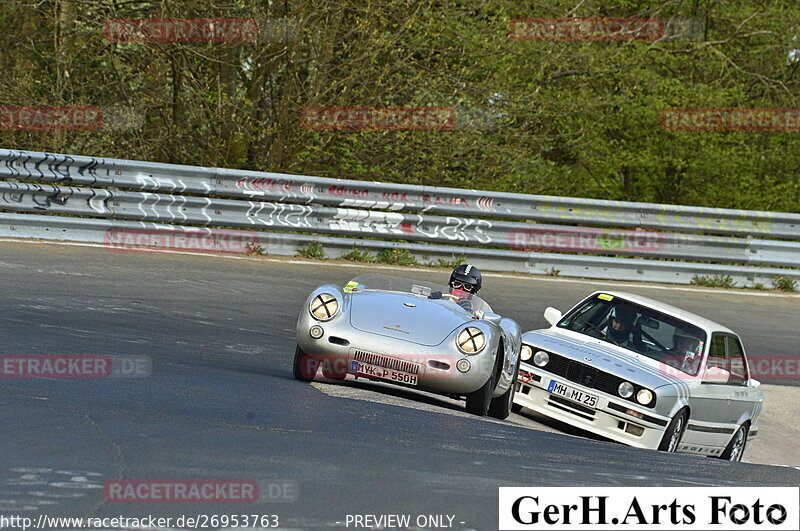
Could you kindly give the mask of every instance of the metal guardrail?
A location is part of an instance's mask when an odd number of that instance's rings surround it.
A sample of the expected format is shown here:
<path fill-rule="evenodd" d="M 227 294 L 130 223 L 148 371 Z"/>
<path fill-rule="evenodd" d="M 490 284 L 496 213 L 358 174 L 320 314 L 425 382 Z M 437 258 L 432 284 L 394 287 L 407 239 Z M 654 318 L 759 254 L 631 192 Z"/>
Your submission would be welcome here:
<path fill-rule="evenodd" d="M 471 261 L 490 269 L 600 278 L 688 283 L 694 275 L 729 275 L 740 285 L 769 284 L 776 275 L 800 277 L 800 270 L 790 269 L 800 264 L 800 241 L 754 238 L 756 234 L 800 240 L 800 215 L 551 197 L 341 180 L 336 179 L 5 150 L 0 149 L 0 210 L 24 214 L 0 214 L 0 235 L 34 238 L 71 239 L 109 244 L 109 233 L 148 230 L 175 231 L 181 226 L 240 228 L 274 254 L 295 254 L 298 245 L 318 240 L 334 257 L 357 246 L 365 249 L 406 248 L 423 259 L 435 260 L 465 253 Z"/>
<path fill-rule="evenodd" d="M 722 209 L 519 194 L 325 178 L 319 177 L 188 166 L 0 149 L 0 177 L 68 185 L 96 186 L 171 193 L 209 195 L 289 203 L 314 204 L 339 207 L 484 217 L 622 228 L 639 228 L 694 233 L 794 239 L 800 237 L 800 214 Z"/>

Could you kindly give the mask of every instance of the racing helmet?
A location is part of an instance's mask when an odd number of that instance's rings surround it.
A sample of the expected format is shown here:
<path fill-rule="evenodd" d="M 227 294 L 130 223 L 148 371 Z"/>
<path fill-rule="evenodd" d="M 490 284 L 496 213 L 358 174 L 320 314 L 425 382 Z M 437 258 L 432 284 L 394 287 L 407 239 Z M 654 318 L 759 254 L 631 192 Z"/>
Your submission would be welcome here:
<path fill-rule="evenodd" d="M 452 271 L 449 282 L 450 287 L 454 289 L 461 289 L 475 295 L 480 289 L 482 284 L 482 277 L 480 272 L 477 267 L 467 264 L 463 264 L 458 266 Z"/>
<path fill-rule="evenodd" d="M 609 321 L 608 332 L 609 337 L 616 342 L 622 342 L 627 340 L 632 329 L 637 313 L 635 309 L 625 306 L 616 306 L 613 311 L 612 315 L 612 319 L 624 325 L 624 329 L 618 329 L 614 328 L 613 323 Z"/>

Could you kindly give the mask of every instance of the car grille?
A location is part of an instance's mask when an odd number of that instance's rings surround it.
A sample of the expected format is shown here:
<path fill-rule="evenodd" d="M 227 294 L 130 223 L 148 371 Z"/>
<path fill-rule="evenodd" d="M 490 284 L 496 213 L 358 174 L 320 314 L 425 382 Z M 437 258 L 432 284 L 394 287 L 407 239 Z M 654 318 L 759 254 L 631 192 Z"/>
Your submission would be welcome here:
<path fill-rule="evenodd" d="M 589 388 L 592 388 L 616 396 L 618 387 L 624 380 L 614 375 L 599 370 L 591 366 L 576 361 L 570 360 L 568 358 L 549 352 L 550 362 L 542 370 L 547 371 Z"/>
<path fill-rule="evenodd" d="M 413 374 L 419 374 L 419 364 L 367 352 L 366 351 L 356 350 L 354 354 L 354 360 L 357 361 L 390 369 Z"/>

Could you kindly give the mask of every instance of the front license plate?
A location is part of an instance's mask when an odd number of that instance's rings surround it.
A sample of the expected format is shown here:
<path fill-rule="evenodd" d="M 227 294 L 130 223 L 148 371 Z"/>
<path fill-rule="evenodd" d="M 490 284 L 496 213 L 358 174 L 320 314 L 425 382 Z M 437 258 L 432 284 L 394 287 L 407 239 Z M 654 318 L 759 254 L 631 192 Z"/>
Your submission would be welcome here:
<path fill-rule="evenodd" d="M 551 379 L 547 391 L 556 394 L 589 407 L 596 408 L 598 399 L 596 396 L 588 394 L 560 383 Z"/>
<path fill-rule="evenodd" d="M 413 385 L 417 385 L 418 381 L 418 376 L 414 374 L 373 365 L 358 361 L 352 361 L 351 372 L 357 375 L 386 380 Z"/>

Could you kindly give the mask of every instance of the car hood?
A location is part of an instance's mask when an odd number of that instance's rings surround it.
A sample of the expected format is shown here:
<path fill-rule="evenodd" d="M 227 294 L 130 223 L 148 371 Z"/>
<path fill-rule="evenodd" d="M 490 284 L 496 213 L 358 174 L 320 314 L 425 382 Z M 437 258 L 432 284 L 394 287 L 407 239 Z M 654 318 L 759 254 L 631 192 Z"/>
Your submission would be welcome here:
<path fill-rule="evenodd" d="M 351 294 L 350 303 L 350 320 L 353 327 L 359 330 L 429 346 L 440 344 L 457 328 L 470 319 L 468 313 L 458 305 L 447 300 L 431 300 L 403 293 L 363 291 Z"/>
<path fill-rule="evenodd" d="M 668 384 L 674 385 L 688 382 L 691 377 L 687 375 L 686 379 L 677 378 L 664 370 L 664 366 L 655 361 L 603 342 L 595 343 L 593 339 L 588 337 L 584 340 L 573 337 L 557 329 L 544 329 L 524 333 L 523 342 L 563 356 L 652 389 Z"/>

